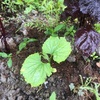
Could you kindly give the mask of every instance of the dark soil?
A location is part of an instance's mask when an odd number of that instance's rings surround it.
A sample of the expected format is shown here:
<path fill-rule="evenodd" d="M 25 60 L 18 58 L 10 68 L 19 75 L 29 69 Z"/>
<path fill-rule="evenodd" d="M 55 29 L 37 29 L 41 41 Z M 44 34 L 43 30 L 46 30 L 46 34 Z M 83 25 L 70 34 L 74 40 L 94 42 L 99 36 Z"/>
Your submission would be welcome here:
<path fill-rule="evenodd" d="M 9 35 L 10 39 L 11 37 L 15 39 L 16 47 L 10 49 L 13 55 L 12 58 L 13 62 L 13 66 L 10 69 L 7 67 L 6 60 L 1 58 L 0 61 L 0 100 L 49 100 L 49 98 L 52 92 L 55 91 L 57 95 L 57 100 L 96 100 L 94 96 L 95 95 L 90 94 L 82 96 L 78 96 L 77 92 L 75 93 L 71 92 L 69 88 L 69 84 L 72 83 L 74 83 L 77 88 L 81 84 L 79 75 L 81 75 L 86 78 L 89 77 L 94 77 L 98 78 L 95 80 L 98 82 L 100 82 L 100 76 L 99 71 L 97 68 L 97 66 L 93 65 L 95 67 L 93 68 L 90 63 L 86 63 L 86 61 L 78 53 L 72 52 L 71 56 L 73 57 L 73 55 L 76 57 L 74 62 L 69 62 L 67 59 L 66 61 L 59 64 L 52 62 L 52 66 L 55 68 L 57 68 L 57 72 L 52 75 L 52 76 L 48 78 L 44 84 L 36 88 L 31 87 L 30 85 L 25 82 L 22 76 L 21 74 L 20 76 L 20 69 L 22 65 L 23 62 L 28 55 L 33 53 L 36 52 L 41 51 L 41 47 L 44 41 L 47 37 L 43 32 L 39 32 L 37 29 L 33 29 L 29 31 L 29 33 L 27 37 L 35 38 L 39 40 L 38 41 L 33 43 L 28 44 L 26 48 L 20 52 L 21 53 L 17 55 L 16 52 L 18 49 L 18 45 L 22 40 L 25 36 L 22 35 L 22 33 L 15 33 L 16 29 L 13 25 L 11 27 L 11 25 L 6 28 L 7 32 L 10 33 L 10 37 Z M 16 38 L 17 36 L 21 38 L 20 41 L 17 42 Z"/>

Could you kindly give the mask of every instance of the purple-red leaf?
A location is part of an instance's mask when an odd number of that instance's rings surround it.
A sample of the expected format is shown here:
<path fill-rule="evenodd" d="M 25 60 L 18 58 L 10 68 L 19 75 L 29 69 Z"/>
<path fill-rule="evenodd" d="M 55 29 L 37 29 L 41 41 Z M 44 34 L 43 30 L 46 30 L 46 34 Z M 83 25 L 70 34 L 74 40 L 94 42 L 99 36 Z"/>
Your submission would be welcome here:
<path fill-rule="evenodd" d="M 91 27 L 92 26 L 89 26 L 85 28 L 81 28 L 76 32 L 75 39 L 75 45 L 78 50 L 81 51 L 81 52 L 83 55 L 88 57 L 89 56 L 94 52 L 95 52 L 96 49 L 100 41 L 100 34 L 96 33 Z"/>
<path fill-rule="evenodd" d="M 64 0 L 64 3 L 67 7 L 64 12 L 63 12 L 61 16 L 61 20 L 65 20 L 66 19 L 70 16 L 71 16 L 72 20 L 76 18 L 78 18 L 78 26 L 80 29 L 76 32 L 75 41 L 75 45 L 78 50 L 81 51 L 82 54 L 88 57 L 90 55 L 94 52 L 95 52 L 96 49 L 100 41 L 100 34 L 99 34 L 95 31 L 94 31 L 92 27 L 93 25 L 96 21 L 100 21 L 100 0 Z"/>
<path fill-rule="evenodd" d="M 98 19 L 96 20 L 100 21 L 100 0 L 79 0 L 79 4 L 80 10 L 83 14 L 88 14 L 95 19 Z"/>
<path fill-rule="evenodd" d="M 61 15 L 61 20 L 65 20 L 66 19 L 70 16 L 72 16 L 70 17 L 74 19 L 77 18 L 79 19 L 79 21 L 83 20 L 83 21 L 90 22 L 94 23 L 96 21 L 100 21 L 100 0 L 64 0 L 64 3 L 67 7 Z M 80 22 L 82 25 L 83 22 L 82 23 Z"/>

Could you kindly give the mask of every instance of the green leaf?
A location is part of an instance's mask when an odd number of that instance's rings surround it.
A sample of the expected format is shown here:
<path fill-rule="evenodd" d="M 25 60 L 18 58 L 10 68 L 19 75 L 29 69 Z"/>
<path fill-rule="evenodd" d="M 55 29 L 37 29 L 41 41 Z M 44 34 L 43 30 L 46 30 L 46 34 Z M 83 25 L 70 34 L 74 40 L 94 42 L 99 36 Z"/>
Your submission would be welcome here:
<path fill-rule="evenodd" d="M 69 87 L 71 91 L 75 88 L 75 87 L 74 83 L 70 83 Z"/>
<path fill-rule="evenodd" d="M 57 62 L 58 63 L 59 63 L 66 60 L 69 55 L 71 52 L 71 47 L 70 43 L 66 41 L 65 37 L 59 37 L 61 38 L 55 37 L 51 37 L 47 39 L 44 43 L 42 47 L 43 52 L 45 55 L 45 53 L 53 55 L 53 60 Z"/>
<path fill-rule="evenodd" d="M 54 32 L 57 32 L 62 29 L 65 25 L 63 24 L 59 24 L 59 25 L 55 27 Z"/>
<path fill-rule="evenodd" d="M 28 39 L 27 43 L 33 42 L 37 41 L 37 39 Z"/>
<path fill-rule="evenodd" d="M 27 43 L 25 42 L 21 42 L 19 45 L 19 51 L 20 51 L 26 47 Z"/>
<path fill-rule="evenodd" d="M 7 62 L 8 67 L 11 68 L 12 66 L 12 59 L 10 57 Z"/>
<path fill-rule="evenodd" d="M 45 32 L 46 35 L 50 35 L 54 34 L 54 32 L 53 28 L 47 28 Z"/>
<path fill-rule="evenodd" d="M 96 23 L 95 25 L 94 23 L 94 27 L 97 32 L 100 33 L 100 23 Z"/>
<path fill-rule="evenodd" d="M 9 56 L 4 52 L 0 52 L 0 56 L 4 58 L 7 58 Z"/>
<path fill-rule="evenodd" d="M 26 82 L 31 84 L 32 87 L 36 87 L 44 83 L 48 75 L 49 76 L 50 76 L 54 70 L 53 69 L 50 65 L 49 63 L 45 63 L 41 62 L 41 55 L 40 57 L 39 53 L 34 53 L 36 54 L 32 54 L 27 57 L 24 62 L 21 69 L 21 73 L 24 77 Z"/>
<path fill-rule="evenodd" d="M 12 53 L 11 53 L 7 55 L 9 59 L 12 55 Z"/>
<path fill-rule="evenodd" d="M 43 58 L 49 61 L 50 61 L 50 59 L 48 55 L 47 54 L 43 54 Z"/>
<path fill-rule="evenodd" d="M 24 4 L 23 3 L 23 1 L 21 0 L 17 0 L 15 3 L 15 4 L 20 5 Z"/>
<path fill-rule="evenodd" d="M 37 41 L 37 39 L 31 38 L 25 38 L 24 37 L 23 42 L 22 41 L 19 45 L 19 52 L 26 47 L 27 44 L 31 42 Z"/>
<path fill-rule="evenodd" d="M 34 6 L 31 5 L 25 9 L 24 13 L 27 14 L 31 12 L 33 10 Z"/>
<path fill-rule="evenodd" d="M 34 0 L 25 0 L 25 1 L 27 4 L 30 3 L 34 2 Z"/>
<path fill-rule="evenodd" d="M 56 93 L 54 92 L 53 91 L 49 99 L 50 100 L 56 100 Z"/>

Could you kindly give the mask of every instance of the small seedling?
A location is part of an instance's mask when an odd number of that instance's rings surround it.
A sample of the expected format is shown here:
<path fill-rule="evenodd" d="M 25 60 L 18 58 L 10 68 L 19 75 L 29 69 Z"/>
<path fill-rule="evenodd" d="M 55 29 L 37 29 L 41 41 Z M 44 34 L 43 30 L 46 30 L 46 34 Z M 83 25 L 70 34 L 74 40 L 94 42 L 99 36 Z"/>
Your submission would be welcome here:
<path fill-rule="evenodd" d="M 92 92 L 96 97 L 96 100 L 100 100 L 99 90 L 100 86 L 100 84 L 98 83 L 92 82 L 92 78 L 87 78 L 85 82 L 83 82 L 83 79 L 81 75 L 80 77 L 82 85 L 80 86 L 79 90 L 83 90 Z M 92 83 L 92 84 L 91 85 L 91 83 Z"/>
<path fill-rule="evenodd" d="M 92 82 L 93 78 L 89 78 L 91 77 L 87 78 L 84 82 L 82 76 L 80 75 L 79 74 L 81 82 L 81 86 L 76 87 L 75 88 L 74 83 L 71 83 L 69 86 L 70 90 L 74 92 L 74 93 L 78 93 L 79 96 L 84 96 L 85 91 L 88 92 L 89 91 L 93 93 L 96 97 L 96 100 L 100 100 L 100 96 L 98 90 L 99 92 L 100 84 L 98 83 Z"/>
<path fill-rule="evenodd" d="M 46 28 L 45 34 L 48 35 L 54 36 L 58 36 L 57 32 L 58 33 L 60 30 L 61 32 L 63 28 L 64 29 L 66 27 L 65 23 L 60 23 L 62 24 L 58 24 L 55 28 L 51 28 L 51 27 Z"/>
<path fill-rule="evenodd" d="M 23 64 L 21 69 L 21 73 L 24 77 L 26 82 L 30 84 L 31 84 L 32 87 L 36 87 L 44 83 L 47 77 L 49 77 L 53 74 L 52 73 L 56 72 L 56 69 L 54 68 L 52 68 L 51 64 L 51 60 L 52 58 L 55 62 L 59 63 L 65 61 L 71 52 L 71 47 L 70 43 L 66 41 L 65 37 L 51 37 L 47 39 L 44 43 L 42 47 L 42 54 L 38 53 L 35 53 L 28 56 L 25 60 Z"/>
<path fill-rule="evenodd" d="M 19 45 L 19 51 L 16 53 L 18 53 L 24 49 L 28 43 L 37 41 L 37 39 L 29 38 L 24 38 L 23 40 Z"/>
<path fill-rule="evenodd" d="M 4 52 L 0 52 L 0 56 L 3 58 L 7 58 L 8 59 L 7 64 L 10 69 L 12 65 L 12 58 L 11 60 L 12 54 L 10 54 L 12 53 L 8 54 Z"/>
<path fill-rule="evenodd" d="M 49 99 L 50 100 L 56 100 L 56 93 L 54 92 L 53 91 Z"/>
<path fill-rule="evenodd" d="M 94 60 L 99 58 L 100 57 L 96 55 L 96 52 L 93 53 L 89 56 Z"/>
<path fill-rule="evenodd" d="M 75 89 L 75 87 L 74 83 L 70 83 L 69 87 L 71 91 Z"/>
<path fill-rule="evenodd" d="M 60 23 L 54 27 L 47 27 L 45 33 L 46 35 L 57 36 L 58 36 L 59 31 L 60 32 L 63 32 L 64 34 L 64 36 L 68 36 L 69 35 L 73 37 L 74 37 L 74 35 L 76 31 L 74 27 L 74 25 L 70 25 L 69 23 L 69 25 L 67 24 L 70 19 L 69 17 L 67 20 L 61 23 Z"/>
<path fill-rule="evenodd" d="M 66 36 L 67 35 L 72 35 L 70 36 L 74 37 L 74 33 L 77 31 L 75 30 L 73 25 L 66 27 L 66 31 L 64 35 Z"/>

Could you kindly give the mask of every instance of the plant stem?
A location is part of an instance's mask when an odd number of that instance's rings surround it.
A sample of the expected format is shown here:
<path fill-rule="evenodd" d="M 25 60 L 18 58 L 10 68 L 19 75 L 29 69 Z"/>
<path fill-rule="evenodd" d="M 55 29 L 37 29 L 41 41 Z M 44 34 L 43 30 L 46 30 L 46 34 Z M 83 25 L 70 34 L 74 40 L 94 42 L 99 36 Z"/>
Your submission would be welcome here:
<path fill-rule="evenodd" d="M 53 56 L 54 55 L 50 55 L 49 63 L 51 63 L 51 60 Z"/>
<path fill-rule="evenodd" d="M 10 53 L 10 50 L 6 40 L 6 37 L 7 33 L 5 31 L 4 27 L 2 23 L 1 18 L 0 19 L 0 28 L 1 34 L 0 39 L 1 37 L 1 42 L 3 42 L 4 42 L 6 52 L 5 50 L 5 52 Z M 2 44 L 3 44 L 3 43 L 2 43 Z"/>

